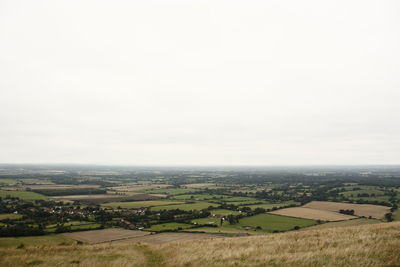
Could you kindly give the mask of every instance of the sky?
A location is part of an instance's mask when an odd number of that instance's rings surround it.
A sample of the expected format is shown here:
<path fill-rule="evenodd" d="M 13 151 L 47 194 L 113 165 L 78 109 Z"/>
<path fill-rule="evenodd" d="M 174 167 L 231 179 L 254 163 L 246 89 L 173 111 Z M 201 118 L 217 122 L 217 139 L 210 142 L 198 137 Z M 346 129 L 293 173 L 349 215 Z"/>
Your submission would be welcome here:
<path fill-rule="evenodd" d="M 239 1 L 233 0 L 153 1 L 52 0 L 42 1 L 0 0 L 0 163 L 63 163 L 153 165 L 239 165 L 400 164 L 400 0 L 383 1 L 355 0 L 337 1 L 259 0 Z"/>

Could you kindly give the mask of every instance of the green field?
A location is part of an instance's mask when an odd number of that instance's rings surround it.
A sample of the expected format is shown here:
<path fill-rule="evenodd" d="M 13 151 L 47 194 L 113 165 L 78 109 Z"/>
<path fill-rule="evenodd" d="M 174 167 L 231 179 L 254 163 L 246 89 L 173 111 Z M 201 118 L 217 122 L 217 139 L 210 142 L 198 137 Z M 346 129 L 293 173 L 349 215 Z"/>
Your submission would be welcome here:
<path fill-rule="evenodd" d="M 398 209 L 393 213 L 393 217 L 395 221 L 400 221 L 400 209 Z"/>
<path fill-rule="evenodd" d="M 18 214 L 0 214 L 0 220 L 9 219 L 18 219 L 22 217 L 24 215 Z"/>
<path fill-rule="evenodd" d="M 236 215 L 240 214 L 240 212 L 239 211 L 235 211 L 224 209 L 217 209 L 209 211 L 214 215 L 214 214 L 227 215 L 231 214 Z"/>
<path fill-rule="evenodd" d="M 195 202 L 197 203 L 192 203 L 176 205 L 172 205 L 160 206 L 152 207 L 151 210 L 156 211 L 160 210 L 164 210 L 179 209 L 187 211 L 192 210 L 199 210 L 208 208 L 209 206 L 216 207 L 218 206 L 218 204 L 205 202 Z"/>
<path fill-rule="evenodd" d="M 47 197 L 43 195 L 37 193 L 24 191 L 12 191 L 0 190 L 0 197 L 4 198 L 8 196 L 13 197 L 17 197 L 23 200 L 32 200 L 43 199 L 47 199 Z"/>
<path fill-rule="evenodd" d="M 191 188 L 175 188 L 173 189 L 149 189 L 138 191 L 136 192 L 143 192 L 151 194 L 161 194 L 174 195 L 187 194 L 194 193 L 199 191 L 199 189 Z"/>
<path fill-rule="evenodd" d="M 19 181 L 12 179 L 0 179 L 0 184 L 12 185 L 17 183 Z"/>
<path fill-rule="evenodd" d="M 80 230 L 85 229 L 89 230 L 99 228 L 100 226 L 100 224 L 91 222 L 83 221 L 70 221 L 70 222 L 63 223 L 65 227 L 69 227 L 72 230 Z M 51 225 L 49 225 L 47 226 L 45 231 L 48 232 L 54 232 L 56 229 L 57 225 L 55 224 Z"/>
<path fill-rule="evenodd" d="M 189 224 L 179 223 L 164 223 L 166 224 L 161 224 L 153 225 L 150 227 L 145 229 L 145 230 L 158 232 L 159 231 L 165 231 L 167 230 L 172 231 L 180 229 L 187 229 L 192 227 L 193 226 Z"/>
<path fill-rule="evenodd" d="M 195 219 L 190 222 L 203 225 L 208 225 L 206 224 L 213 225 L 218 225 L 216 226 L 221 227 L 221 218 L 202 218 L 198 219 Z M 229 226 L 229 224 L 227 220 L 223 220 L 222 227 Z"/>
<path fill-rule="evenodd" d="M 22 244 L 27 245 L 25 246 L 34 245 L 49 245 L 70 244 L 74 244 L 77 242 L 70 239 L 66 238 L 61 235 L 56 234 L 53 234 L 49 235 L 40 236 L 22 237 L 6 237 L 0 238 L 0 247 L 9 247 L 18 246 Z"/>
<path fill-rule="evenodd" d="M 230 196 L 222 195 L 203 194 L 185 194 L 183 195 L 177 195 L 172 197 L 173 199 L 182 200 L 214 200 L 218 201 L 227 199 Z"/>
<path fill-rule="evenodd" d="M 174 204 L 181 204 L 185 202 L 173 201 L 132 201 L 130 202 L 114 202 L 102 204 L 102 206 L 107 207 L 117 208 L 118 207 L 129 209 L 130 208 L 140 208 L 144 207 L 161 206 L 166 206 Z"/>
<path fill-rule="evenodd" d="M 269 203 L 264 204 L 248 205 L 243 205 L 243 207 L 248 207 L 252 209 L 253 210 L 257 208 L 271 209 L 275 207 L 276 208 L 287 206 L 295 204 L 300 204 L 300 203 L 293 201 L 286 201 L 288 202 L 276 203 L 273 204 Z"/>
<path fill-rule="evenodd" d="M 240 220 L 238 224 L 232 225 L 232 227 L 246 229 L 246 227 L 250 227 L 250 229 L 254 229 L 258 226 L 262 227 L 262 231 L 268 232 L 279 231 L 285 231 L 293 229 L 296 226 L 301 227 L 305 227 L 313 225 L 317 223 L 317 221 L 304 219 L 288 217 L 276 215 L 268 214 L 261 214 L 253 216 L 244 218 Z"/>

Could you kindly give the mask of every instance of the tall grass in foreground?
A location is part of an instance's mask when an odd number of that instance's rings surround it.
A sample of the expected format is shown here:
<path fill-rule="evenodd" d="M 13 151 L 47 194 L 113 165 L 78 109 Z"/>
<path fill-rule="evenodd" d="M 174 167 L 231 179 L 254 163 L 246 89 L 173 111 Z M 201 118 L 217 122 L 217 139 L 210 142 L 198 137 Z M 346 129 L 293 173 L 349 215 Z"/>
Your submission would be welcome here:
<path fill-rule="evenodd" d="M 343 227 L 317 230 L 299 231 L 261 236 L 230 238 L 208 239 L 149 246 L 140 244 L 124 245 L 103 244 L 99 245 L 85 245 L 29 246 L 22 248 L 0 248 L 0 266 L 97 266 L 102 267 L 115 266 L 119 267 L 134 266 L 371 266 L 400 266 L 400 222 L 393 222 L 359 226 Z"/>

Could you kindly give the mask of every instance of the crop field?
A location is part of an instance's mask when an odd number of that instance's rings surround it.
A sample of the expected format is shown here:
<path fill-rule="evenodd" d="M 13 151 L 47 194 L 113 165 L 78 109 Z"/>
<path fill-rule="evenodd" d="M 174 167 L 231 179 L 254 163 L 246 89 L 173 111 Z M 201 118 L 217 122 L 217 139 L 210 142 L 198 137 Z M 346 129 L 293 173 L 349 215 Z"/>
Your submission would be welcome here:
<path fill-rule="evenodd" d="M 365 204 L 340 203 L 338 202 L 318 201 L 314 201 L 302 206 L 305 207 L 315 209 L 331 211 L 335 212 L 339 212 L 339 210 L 354 210 L 356 216 L 362 216 L 374 218 L 379 219 L 383 218 L 390 210 L 390 208 L 385 206 Z"/>
<path fill-rule="evenodd" d="M 235 236 L 241 234 L 254 235 L 265 234 L 265 232 L 256 231 L 252 230 L 248 230 L 239 228 L 234 228 L 229 226 L 225 226 L 225 223 L 224 226 L 220 227 L 203 227 L 188 229 L 185 230 L 185 232 L 196 233 L 200 233 L 215 234 L 229 236 Z"/>
<path fill-rule="evenodd" d="M 123 229 L 111 228 L 112 229 L 97 230 L 77 232 L 70 233 L 66 233 L 62 234 L 64 237 L 91 244 L 109 242 L 123 239 L 143 236 L 151 234 L 150 232 L 140 231 L 127 230 Z"/>
<path fill-rule="evenodd" d="M 18 219 L 22 217 L 24 215 L 19 214 L 15 214 L 11 213 L 12 214 L 0 214 L 0 220 L 9 219 Z"/>
<path fill-rule="evenodd" d="M 185 229 L 193 227 L 191 226 L 193 225 L 182 223 L 178 223 L 172 222 L 174 223 L 167 223 L 154 225 L 144 230 L 151 231 L 156 231 L 154 232 L 165 231 L 181 230 Z"/>
<path fill-rule="evenodd" d="M 141 243 L 152 244 L 156 245 L 161 244 L 180 241 L 187 241 L 205 239 L 219 238 L 219 236 L 206 234 L 192 233 L 159 233 L 161 234 L 146 235 L 146 236 L 131 238 L 115 241 L 112 242 L 113 245 L 114 243 L 118 244 Z"/>
<path fill-rule="evenodd" d="M 291 207 L 293 208 L 289 208 L 281 209 L 274 211 L 268 213 L 272 214 L 300 218 L 316 220 L 329 221 L 337 221 L 348 220 L 357 218 L 357 217 L 336 212 L 325 210 L 315 209 L 303 207 Z"/>
<path fill-rule="evenodd" d="M 5 198 L 8 197 L 6 196 L 17 197 L 24 200 L 34 200 L 43 199 L 47 199 L 47 197 L 43 195 L 36 193 L 32 192 L 20 191 L 12 191 L 0 190 L 0 196 L 1 198 Z"/>
<path fill-rule="evenodd" d="M 22 244 L 26 246 L 49 245 L 47 246 L 54 245 L 58 245 L 62 244 L 64 245 L 77 243 L 75 241 L 65 237 L 60 234 L 52 234 L 50 235 L 39 236 L 19 237 L 1 237 L 0 240 L 0 247 L 16 247 Z"/>
<path fill-rule="evenodd" d="M 180 204 L 184 203 L 185 202 L 173 201 L 134 201 L 130 202 L 114 202 L 102 204 L 102 206 L 107 207 L 111 207 L 115 208 L 119 207 L 128 209 L 131 208 L 153 207 L 156 206 L 168 207 L 168 205 Z"/>
<path fill-rule="evenodd" d="M 176 205 L 172 205 L 160 206 L 152 207 L 151 210 L 155 211 L 160 210 L 164 210 L 179 209 L 187 211 L 192 210 L 200 210 L 205 209 L 211 206 L 213 207 L 217 207 L 218 205 L 219 204 L 204 202 L 195 202 L 197 203 L 192 203 Z"/>
<path fill-rule="evenodd" d="M 376 219 L 358 218 L 356 219 L 348 220 L 324 223 L 312 226 L 302 229 L 300 230 L 303 231 L 318 229 L 324 229 L 342 227 L 357 226 L 369 224 L 373 224 L 380 223 L 381 221 Z"/>

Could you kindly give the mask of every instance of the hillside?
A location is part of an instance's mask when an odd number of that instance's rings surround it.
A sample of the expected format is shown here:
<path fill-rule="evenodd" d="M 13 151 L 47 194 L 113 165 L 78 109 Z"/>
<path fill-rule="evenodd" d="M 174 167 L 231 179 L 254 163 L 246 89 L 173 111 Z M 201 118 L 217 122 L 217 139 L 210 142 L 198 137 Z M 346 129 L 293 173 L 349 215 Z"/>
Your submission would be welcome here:
<path fill-rule="evenodd" d="M 400 266 L 400 222 L 392 222 L 367 225 L 292 232 L 259 236 L 209 239 L 172 243 L 161 245 L 123 245 L 113 244 L 91 245 L 67 245 L 49 246 L 43 245 L 20 248 L 0 248 L 0 266 L 116 266 L 120 267 L 129 266 Z"/>

